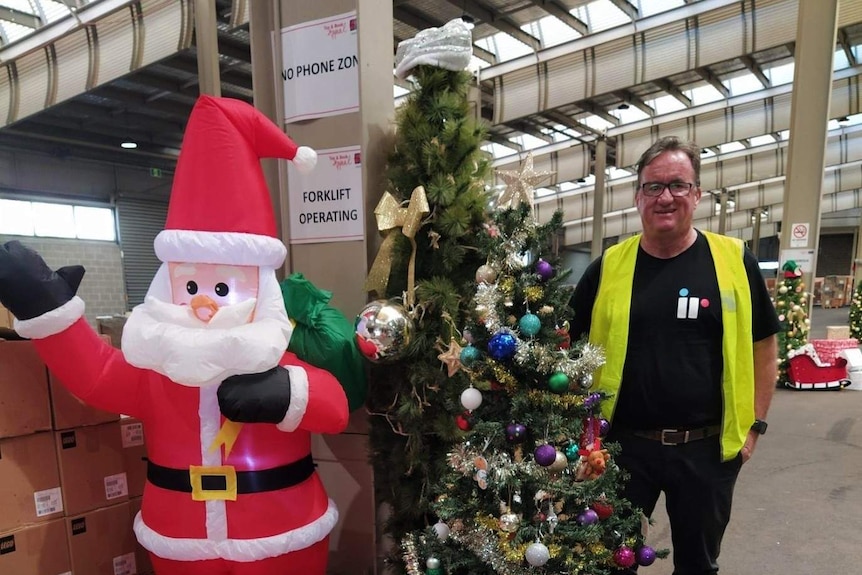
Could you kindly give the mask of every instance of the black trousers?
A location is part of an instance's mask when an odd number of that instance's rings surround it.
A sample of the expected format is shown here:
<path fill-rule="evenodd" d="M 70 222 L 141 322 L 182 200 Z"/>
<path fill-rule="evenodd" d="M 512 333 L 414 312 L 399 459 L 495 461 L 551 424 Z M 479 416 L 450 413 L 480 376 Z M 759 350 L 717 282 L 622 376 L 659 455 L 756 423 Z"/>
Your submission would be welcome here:
<path fill-rule="evenodd" d="M 616 463 L 630 474 L 630 478 L 625 485 L 623 495 L 648 517 L 652 515 L 661 491 L 665 494 L 666 508 L 670 523 L 673 549 L 674 575 L 714 575 L 718 573 L 718 559 L 721 541 L 730 518 L 733 491 L 742 462 L 741 454 L 729 462 L 721 462 L 719 440 L 717 436 L 679 445 L 663 445 L 658 441 L 612 431 L 607 440 L 621 443 L 621 454 L 615 458 Z"/>

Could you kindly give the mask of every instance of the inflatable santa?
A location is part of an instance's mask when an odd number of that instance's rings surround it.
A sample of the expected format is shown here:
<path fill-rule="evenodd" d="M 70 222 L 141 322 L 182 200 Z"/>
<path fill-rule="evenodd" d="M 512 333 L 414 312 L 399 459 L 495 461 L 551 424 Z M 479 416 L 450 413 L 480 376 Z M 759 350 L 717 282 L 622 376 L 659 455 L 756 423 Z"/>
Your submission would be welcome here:
<path fill-rule="evenodd" d="M 292 331 L 275 273 L 286 257 L 286 247 L 277 237 L 273 210 L 259 161 L 263 156 L 291 159 L 298 168 L 313 167 L 317 154 L 292 142 L 281 130 L 252 107 L 241 101 L 201 96 L 190 115 L 174 179 L 166 226 L 155 240 L 155 253 L 162 262 L 143 304 L 133 310 L 124 328 L 121 352 L 103 343 L 84 318 L 84 302 L 75 295 L 84 271 L 79 265 L 52 271 L 36 253 L 15 241 L 0 247 L 0 300 L 16 317 L 15 329 L 33 342 L 47 365 L 79 398 L 96 407 L 143 419 L 148 438 L 148 471 L 141 512 L 135 519 L 135 534 L 149 552 L 157 575 L 324 575 L 328 552 L 328 535 L 337 521 L 337 512 L 315 471 L 310 451 L 310 433 L 340 433 L 347 425 L 348 407 L 343 389 L 331 374 L 303 362 L 286 351 Z"/>

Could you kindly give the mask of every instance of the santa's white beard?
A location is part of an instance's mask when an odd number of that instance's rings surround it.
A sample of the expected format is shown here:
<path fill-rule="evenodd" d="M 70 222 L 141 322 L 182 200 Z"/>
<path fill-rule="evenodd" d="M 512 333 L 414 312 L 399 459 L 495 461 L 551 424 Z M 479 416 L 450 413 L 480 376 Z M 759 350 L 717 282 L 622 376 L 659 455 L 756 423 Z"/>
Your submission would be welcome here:
<path fill-rule="evenodd" d="M 208 324 L 193 316 L 189 306 L 178 306 L 149 297 L 144 303 L 134 308 L 123 329 L 122 350 L 127 361 L 134 366 L 155 371 L 182 385 L 197 387 L 219 383 L 231 375 L 263 372 L 276 366 L 286 350 L 292 328 L 287 318 L 260 318 L 251 323 L 247 323 L 255 304 L 254 300 L 221 308 Z"/>

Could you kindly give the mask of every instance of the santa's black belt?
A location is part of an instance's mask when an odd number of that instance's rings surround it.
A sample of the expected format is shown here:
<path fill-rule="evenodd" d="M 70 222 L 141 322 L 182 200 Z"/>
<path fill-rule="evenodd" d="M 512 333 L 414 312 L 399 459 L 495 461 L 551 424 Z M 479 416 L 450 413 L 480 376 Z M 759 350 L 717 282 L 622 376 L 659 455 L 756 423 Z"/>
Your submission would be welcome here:
<path fill-rule="evenodd" d="M 195 500 L 233 500 L 237 494 L 248 494 L 279 490 L 299 484 L 309 478 L 315 470 L 311 453 L 303 458 L 286 465 L 268 469 L 251 471 L 237 471 L 231 466 L 191 466 L 187 469 L 170 468 L 148 461 L 147 480 L 155 486 L 169 490 L 193 494 Z"/>

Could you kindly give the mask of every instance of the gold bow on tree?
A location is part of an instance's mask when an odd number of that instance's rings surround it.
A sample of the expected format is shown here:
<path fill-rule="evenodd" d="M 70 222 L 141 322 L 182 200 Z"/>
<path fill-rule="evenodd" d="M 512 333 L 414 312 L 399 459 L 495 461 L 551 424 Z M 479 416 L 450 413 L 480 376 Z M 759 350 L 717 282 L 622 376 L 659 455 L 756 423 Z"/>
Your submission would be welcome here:
<path fill-rule="evenodd" d="M 413 191 L 409 200 L 403 208 L 389 192 L 385 192 L 374 211 L 376 217 L 378 230 L 386 235 L 368 275 L 365 285 L 366 292 L 376 292 L 378 297 L 383 297 L 387 287 L 391 269 L 394 245 L 396 235 L 390 231 L 400 227 L 402 234 L 410 240 L 412 249 L 408 267 L 407 295 L 405 303 L 408 309 L 413 303 L 415 258 L 417 249 L 415 235 L 420 227 L 422 218 L 431 212 L 423 186 L 418 186 Z"/>

